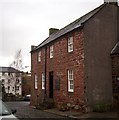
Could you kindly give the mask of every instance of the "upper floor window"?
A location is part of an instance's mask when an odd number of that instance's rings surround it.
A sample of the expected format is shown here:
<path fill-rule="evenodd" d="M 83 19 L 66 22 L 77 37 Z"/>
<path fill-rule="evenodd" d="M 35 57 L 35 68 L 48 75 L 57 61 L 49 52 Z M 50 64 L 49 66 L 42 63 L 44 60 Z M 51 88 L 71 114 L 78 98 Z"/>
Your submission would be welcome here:
<path fill-rule="evenodd" d="M 17 85 L 20 81 L 19 79 L 16 79 L 16 80 Z"/>
<path fill-rule="evenodd" d="M 43 72 L 42 75 L 42 89 L 45 89 L 45 76 Z"/>
<path fill-rule="evenodd" d="M 53 46 L 54 45 L 50 46 L 50 58 L 53 58 Z"/>
<path fill-rule="evenodd" d="M 2 76 L 5 76 L 5 72 L 2 72 Z"/>
<path fill-rule="evenodd" d="M 10 84 L 10 79 L 8 79 L 8 84 Z"/>
<path fill-rule="evenodd" d="M 16 86 L 16 90 L 19 91 L 19 86 Z"/>
<path fill-rule="evenodd" d="M 68 52 L 72 52 L 73 50 L 73 37 L 72 36 L 68 38 Z"/>
<path fill-rule="evenodd" d="M 12 91 L 14 91 L 14 87 L 13 86 Z"/>
<path fill-rule="evenodd" d="M 39 51 L 38 54 L 38 60 L 40 63 L 41 59 L 41 51 Z"/>
<path fill-rule="evenodd" d="M 38 78 L 36 74 L 35 75 L 35 89 L 39 88 L 38 87 Z"/>
<path fill-rule="evenodd" d="M 73 74 L 73 70 L 68 70 L 68 91 L 70 92 L 74 92 L 74 83 Z"/>

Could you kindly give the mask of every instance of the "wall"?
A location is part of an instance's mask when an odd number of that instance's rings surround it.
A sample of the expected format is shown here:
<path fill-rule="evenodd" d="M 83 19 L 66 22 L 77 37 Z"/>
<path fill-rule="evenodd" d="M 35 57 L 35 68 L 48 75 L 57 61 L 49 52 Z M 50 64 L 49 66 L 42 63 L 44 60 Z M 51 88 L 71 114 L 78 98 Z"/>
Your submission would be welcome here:
<path fill-rule="evenodd" d="M 117 42 L 117 8 L 113 5 L 107 4 L 106 6 L 102 8 L 99 12 L 88 21 L 85 23 L 84 30 L 84 34 L 85 38 L 84 42 L 85 50 L 85 76 L 86 90 L 86 94 L 87 100 L 86 98 L 87 104 L 88 106 L 92 106 L 95 104 L 107 103 L 111 103 L 112 101 L 112 72 L 111 59 L 110 54 L 112 49 L 115 45 Z"/>
<path fill-rule="evenodd" d="M 113 85 L 112 83 L 113 91 L 113 101 L 114 99 L 113 104 L 115 108 L 119 108 L 119 55 L 117 54 L 114 55 L 111 55 L 112 61 L 112 78 L 113 82 L 112 80 Z"/>
<path fill-rule="evenodd" d="M 84 58 L 83 39 L 83 30 L 79 28 L 79 29 L 76 30 L 61 37 L 53 42 L 49 44 L 43 48 L 40 49 L 42 55 L 41 62 L 37 62 L 37 57 L 38 51 L 35 51 L 31 53 L 32 63 L 32 94 L 33 98 L 32 100 L 32 104 L 37 103 L 34 101 L 36 98 L 37 93 L 38 95 L 38 101 L 42 103 L 45 96 L 48 100 L 49 98 L 49 72 L 53 71 L 53 75 L 54 101 L 56 105 L 60 104 L 61 103 L 69 103 L 72 105 L 76 105 L 76 104 L 80 105 L 84 105 L 84 71 L 83 73 L 84 67 Z M 74 93 L 68 92 L 67 71 L 68 69 L 72 69 L 74 72 Z M 41 87 L 41 78 L 42 80 L 41 74 L 45 72 L 45 50 L 46 50 L 46 94 L 44 94 L 45 92 L 45 90 L 42 90 Z M 67 40 L 69 36 L 70 36 L 73 35 L 74 39 L 73 38 L 74 47 L 73 45 L 74 51 L 70 53 L 67 52 Z M 34 73 L 37 73 L 38 75 L 38 81 L 39 81 L 38 85 L 39 87 L 37 91 L 36 92 L 33 88 L 34 84 L 33 83 L 33 79 Z M 53 45 L 54 47 L 54 56 L 51 60 L 49 57 L 49 49 L 50 45 Z M 60 81 L 60 85 L 58 89 L 57 88 L 57 83 L 58 79 Z M 47 47 L 47 50 L 45 48 Z"/>
<path fill-rule="evenodd" d="M 38 68 L 38 51 L 33 51 L 35 52 L 31 52 L 31 97 L 30 102 L 31 106 L 34 106 L 38 104 L 38 89 L 35 89 L 35 82 L 34 84 L 35 78 L 35 73 L 37 76 L 39 71 Z"/>

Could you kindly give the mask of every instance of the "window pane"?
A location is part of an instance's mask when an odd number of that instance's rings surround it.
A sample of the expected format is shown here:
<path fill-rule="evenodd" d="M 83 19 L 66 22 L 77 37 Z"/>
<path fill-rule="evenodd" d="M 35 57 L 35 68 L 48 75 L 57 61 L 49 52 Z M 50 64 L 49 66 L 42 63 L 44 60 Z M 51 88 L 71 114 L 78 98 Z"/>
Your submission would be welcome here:
<path fill-rule="evenodd" d="M 70 85 L 70 89 L 73 89 L 73 85 Z"/>

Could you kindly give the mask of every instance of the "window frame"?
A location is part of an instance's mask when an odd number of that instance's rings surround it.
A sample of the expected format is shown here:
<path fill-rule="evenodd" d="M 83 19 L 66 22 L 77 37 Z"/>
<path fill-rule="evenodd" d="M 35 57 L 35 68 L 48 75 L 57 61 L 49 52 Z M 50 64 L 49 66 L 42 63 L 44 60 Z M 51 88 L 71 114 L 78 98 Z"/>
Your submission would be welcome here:
<path fill-rule="evenodd" d="M 38 62 L 41 62 L 41 49 L 38 53 Z"/>
<path fill-rule="evenodd" d="M 10 78 L 9 80 L 8 78 L 8 84 L 12 83 L 11 82 Z"/>
<path fill-rule="evenodd" d="M 34 88 L 37 89 L 38 89 L 38 77 L 35 73 L 34 78 Z"/>
<path fill-rule="evenodd" d="M 68 53 L 73 52 L 73 36 L 69 36 L 71 37 L 68 37 Z"/>
<path fill-rule="evenodd" d="M 42 90 L 46 89 L 45 88 L 45 75 L 46 74 L 42 73 Z"/>
<path fill-rule="evenodd" d="M 69 69 L 68 72 L 68 92 L 74 92 L 74 78 L 73 79 L 74 74 L 73 70 Z M 71 88 L 72 86 L 73 88 Z"/>
<path fill-rule="evenodd" d="M 16 86 L 16 89 L 14 90 L 19 91 L 20 90 L 20 86 Z"/>
<path fill-rule="evenodd" d="M 50 47 L 50 58 L 53 58 L 54 56 L 54 46 L 52 44 Z"/>
<path fill-rule="evenodd" d="M 10 76 L 10 73 L 8 73 L 8 76 Z"/>

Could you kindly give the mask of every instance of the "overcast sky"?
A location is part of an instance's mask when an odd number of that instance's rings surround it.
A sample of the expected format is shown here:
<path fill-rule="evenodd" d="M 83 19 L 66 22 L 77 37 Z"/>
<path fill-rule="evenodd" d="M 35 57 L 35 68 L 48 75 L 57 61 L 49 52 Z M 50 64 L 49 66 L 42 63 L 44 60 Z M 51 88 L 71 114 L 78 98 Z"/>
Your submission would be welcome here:
<path fill-rule="evenodd" d="M 48 37 L 49 28 L 56 28 L 60 29 L 77 19 L 88 12 L 99 6 L 103 3 L 103 0 L 0 0 L 0 66 L 9 66 L 10 63 L 14 60 L 14 56 L 16 52 L 21 48 L 22 52 L 24 66 L 30 66 L 30 53 L 31 45 L 37 45 L 41 43 L 44 39 Z"/>

